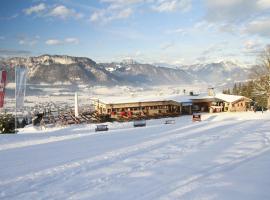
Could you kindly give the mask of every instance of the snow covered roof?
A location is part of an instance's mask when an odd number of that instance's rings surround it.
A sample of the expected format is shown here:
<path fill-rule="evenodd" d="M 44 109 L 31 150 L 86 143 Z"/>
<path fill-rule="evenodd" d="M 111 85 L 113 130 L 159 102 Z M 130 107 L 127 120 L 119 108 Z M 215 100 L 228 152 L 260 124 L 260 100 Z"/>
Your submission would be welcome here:
<path fill-rule="evenodd" d="M 236 101 L 240 100 L 244 98 L 244 99 L 249 100 L 251 100 L 246 97 L 237 95 L 230 95 L 221 93 L 217 93 L 217 94 L 213 96 L 209 96 L 207 93 L 203 93 L 197 96 L 193 96 L 189 98 L 193 100 L 206 99 L 210 99 L 212 100 L 217 99 L 230 103 L 232 103 Z"/>
<path fill-rule="evenodd" d="M 99 98 L 98 100 L 106 104 L 131 103 L 142 102 L 161 101 L 175 101 L 181 103 L 185 103 L 192 102 L 190 98 L 190 96 L 178 95 L 169 95 L 167 96 L 156 96 L 132 97 L 111 97 Z"/>
<path fill-rule="evenodd" d="M 210 96 L 206 93 L 202 93 L 202 94 L 196 96 L 178 95 L 157 96 L 149 96 L 129 97 L 105 97 L 97 99 L 95 99 L 106 104 L 113 104 L 128 103 L 145 102 L 164 101 L 175 101 L 181 103 L 191 103 L 193 99 L 194 100 L 199 100 L 206 99 L 215 101 L 216 99 L 231 103 L 239 100 L 244 98 L 249 100 L 251 100 L 243 96 L 233 95 L 231 95 L 219 93 L 214 96 Z"/>
<path fill-rule="evenodd" d="M 230 103 L 243 99 L 249 100 L 251 100 L 246 97 L 237 95 L 231 95 L 219 93 L 214 96 L 217 98 L 223 100 Z"/>

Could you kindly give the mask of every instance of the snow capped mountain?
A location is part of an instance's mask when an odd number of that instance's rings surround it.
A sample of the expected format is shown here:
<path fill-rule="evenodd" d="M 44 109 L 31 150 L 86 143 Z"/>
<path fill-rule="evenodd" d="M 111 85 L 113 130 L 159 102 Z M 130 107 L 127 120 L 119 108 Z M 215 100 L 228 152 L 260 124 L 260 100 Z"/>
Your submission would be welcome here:
<path fill-rule="evenodd" d="M 250 68 L 246 66 L 229 61 L 225 61 L 221 62 L 204 64 L 198 64 L 185 66 L 181 66 L 180 70 L 181 69 L 183 69 L 191 74 L 193 74 L 198 80 L 205 81 L 205 82 L 217 85 L 232 83 L 236 81 L 244 81 L 248 79 L 250 72 Z"/>
<path fill-rule="evenodd" d="M 138 63 L 134 60 L 130 58 L 129 58 L 122 60 L 122 62 L 120 63 L 125 64 L 136 64 Z"/>
<path fill-rule="evenodd" d="M 204 64 L 200 64 L 177 67 L 164 64 L 160 65 L 142 64 L 130 59 L 126 59 L 119 63 L 97 63 L 89 58 L 60 55 L 43 55 L 41 56 L 25 58 L 18 57 L 0 61 L 1 66 L 9 71 L 9 80 L 14 80 L 14 66 L 22 65 L 28 67 L 28 81 L 31 83 L 45 83 L 66 82 L 77 84 L 81 83 L 95 85 L 149 85 L 153 84 L 157 85 L 174 84 L 182 84 L 205 83 L 216 85 L 222 85 L 248 79 L 249 72 L 249 68 L 240 65 L 233 62 L 224 62 Z"/>
<path fill-rule="evenodd" d="M 125 62 L 117 63 L 101 64 L 106 67 L 105 68 L 106 70 L 110 72 L 114 75 L 118 77 L 120 77 L 126 82 L 132 83 L 135 84 L 154 84 L 158 85 L 165 84 L 170 84 L 193 83 L 193 77 L 183 70 L 179 69 L 174 69 L 162 67 L 157 67 L 153 65 L 147 64 L 142 64 L 137 62 L 131 61 L 133 62 L 131 62 L 123 63 Z"/>
<path fill-rule="evenodd" d="M 14 73 L 14 69 L 12 66 L 22 65 L 28 67 L 28 83 L 47 83 L 66 82 L 77 84 L 81 83 L 95 85 L 136 85 L 153 84 L 157 85 L 168 84 L 193 83 L 193 78 L 188 73 L 180 69 L 173 69 L 161 67 L 157 67 L 153 65 L 145 64 L 141 64 L 133 60 L 125 60 L 119 63 L 100 63 L 98 64 L 89 58 L 55 55 L 41 55 L 43 56 L 24 58 L 17 57 L 15 58 L 11 58 L 0 63 L 2 66 L 6 66 L 11 73 L 10 74 Z M 14 75 L 13 77 L 8 80 L 14 80 Z"/>

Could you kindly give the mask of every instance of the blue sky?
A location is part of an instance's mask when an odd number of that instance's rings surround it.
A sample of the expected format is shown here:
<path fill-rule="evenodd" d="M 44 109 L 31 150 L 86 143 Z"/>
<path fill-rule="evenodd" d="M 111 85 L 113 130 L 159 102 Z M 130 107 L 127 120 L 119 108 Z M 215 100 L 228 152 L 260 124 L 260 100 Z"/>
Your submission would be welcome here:
<path fill-rule="evenodd" d="M 63 0 L 57 1 L 35 0 L 31 1 L 11 0 L 7 1 L 2 0 L 0 10 L 0 23 L 1 27 L 0 38 L 0 56 L 4 57 L 11 56 L 35 56 L 43 54 L 61 54 L 77 56 L 86 56 L 98 62 L 120 61 L 126 58 L 132 58 L 141 62 L 150 63 L 186 64 L 212 62 L 226 60 L 230 60 L 246 64 L 256 63 L 256 57 L 263 48 L 270 43 L 270 0 L 264 0 L 142 0 Z"/>

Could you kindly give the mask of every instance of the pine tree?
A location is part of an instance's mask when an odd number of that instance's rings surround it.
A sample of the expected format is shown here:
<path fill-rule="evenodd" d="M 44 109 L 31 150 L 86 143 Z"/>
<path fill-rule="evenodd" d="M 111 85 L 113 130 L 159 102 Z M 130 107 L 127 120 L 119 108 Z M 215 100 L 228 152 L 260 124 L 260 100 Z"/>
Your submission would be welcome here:
<path fill-rule="evenodd" d="M 233 95 L 237 95 L 237 84 L 235 82 L 232 92 Z"/>

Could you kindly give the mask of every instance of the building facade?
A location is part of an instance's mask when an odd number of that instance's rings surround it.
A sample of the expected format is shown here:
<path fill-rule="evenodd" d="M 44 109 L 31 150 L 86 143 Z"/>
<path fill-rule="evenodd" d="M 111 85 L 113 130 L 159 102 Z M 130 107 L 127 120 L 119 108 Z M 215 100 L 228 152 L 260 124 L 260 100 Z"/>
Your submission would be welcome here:
<path fill-rule="evenodd" d="M 131 102 L 126 102 L 122 103 L 118 102 L 116 103 L 110 102 L 110 103 L 102 101 L 103 100 L 95 100 L 94 103 L 95 110 L 100 114 L 110 115 L 113 118 L 124 118 L 145 117 L 145 116 L 152 117 L 156 116 L 173 115 L 180 115 L 182 107 L 180 103 L 171 100 L 157 101 L 153 101 Z"/>

